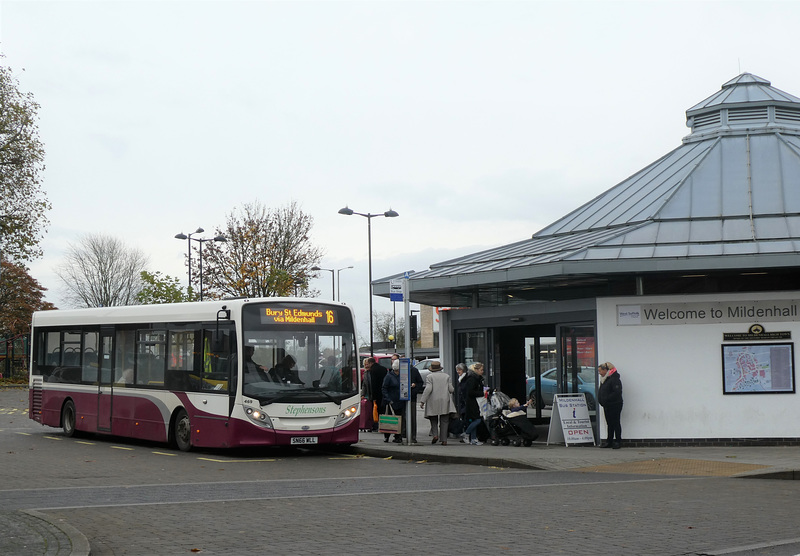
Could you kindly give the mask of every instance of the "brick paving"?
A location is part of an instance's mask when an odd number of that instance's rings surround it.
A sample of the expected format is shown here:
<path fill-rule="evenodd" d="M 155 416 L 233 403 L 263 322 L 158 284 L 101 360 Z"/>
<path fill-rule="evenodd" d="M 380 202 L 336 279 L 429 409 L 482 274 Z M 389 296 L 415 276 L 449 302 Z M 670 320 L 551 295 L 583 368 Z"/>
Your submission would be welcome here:
<path fill-rule="evenodd" d="M 98 438 L 66 439 L 58 430 L 39 427 L 16 409 L 23 396 L 0 393 L 0 465 L 5 481 L 0 493 L 0 554 L 114 555 L 187 554 L 339 554 L 352 551 L 387 554 L 520 554 L 787 555 L 800 553 L 795 517 L 800 513 L 800 481 L 746 480 L 737 477 L 797 477 L 800 461 L 799 447 L 669 447 L 611 450 L 538 444 L 532 447 L 469 446 L 452 441 L 446 446 L 423 443 L 413 446 L 383 444 L 381 434 L 361 433 L 362 440 L 352 453 L 294 452 L 245 453 L 212 452 L 178 453 L 159 445 Z"/>

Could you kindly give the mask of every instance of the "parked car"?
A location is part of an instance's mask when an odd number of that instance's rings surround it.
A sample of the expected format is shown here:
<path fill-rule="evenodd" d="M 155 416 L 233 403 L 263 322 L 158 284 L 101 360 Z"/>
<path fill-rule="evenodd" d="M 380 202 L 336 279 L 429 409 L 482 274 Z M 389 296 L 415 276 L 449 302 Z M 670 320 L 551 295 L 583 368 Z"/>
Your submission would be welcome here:
<path fill-rule="evenodd" d="M 429 367 L 430 368 L 431 363 L 435 361 L 441 363 L 438 358 L 432 358 L 430 359 L 425 359 L 420 361 L 415 365 L 419 371 L 424 384 L 426 376 L 430 373 Z"/>
<path fill-rule="evenodd" d="M 535 387 L 535 377 L 529 377 L 526 381 L 526 390 L 528 399 L 533 400 L 533 407 L 539 407 L 552 406 L 554 397 L 557 392 L 557 369 L 553 368 L 546 371 L 541 374 L 541 392 L 537 394 Z M 578 392 L 586 394 L 587 405 L 590 411 L 596 409 L 595 396 L 595 369 L 592 367 L 581 367 L 578 376 Z M 567 391 L 572 393 L 573 387 L 571 379 L 567 385 Z"/>

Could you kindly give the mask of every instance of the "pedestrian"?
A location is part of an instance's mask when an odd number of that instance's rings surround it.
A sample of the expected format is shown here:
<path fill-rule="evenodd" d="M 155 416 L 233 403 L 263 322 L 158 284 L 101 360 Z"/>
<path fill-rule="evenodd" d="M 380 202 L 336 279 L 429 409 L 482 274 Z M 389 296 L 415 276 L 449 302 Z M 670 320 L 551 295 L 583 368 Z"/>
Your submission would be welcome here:
<path fill-rule="evenodd" d="M 462 420 L 465 418 L 465 407 L 466 397 L 463 388 L 464 381 L 467 375 L 467 366 L 463 363 L 458 363 L 455 368 L 457 381 L 456 398 L 457 413 Z"/>
<path fill-rule="evenodd" d="M 417 396 L 423 392 L 424 384 L 421 375 L 416 367 L 412 365 L 410 368 L 410 378 L 411 382 L 410 389 L 409 402 L 412 408 L 411 415 L 411 443 L 417 443 L 417 417 L 416 406 Z M 391 355 L 392 365 L 392 369 L 399 372 L 400 364 L 400 356 L 396 353 Z"/>
<path fill-rule="evenodd" d="M 464 382 L 465 408 L 465 415 L 467 423 L 467 427 L 465 431 L 462 435 L 462 442 L 468 442 L 473 445 L 481 445 L 484 443 L 477 439 L 476 431 L 482 420 L 482 416 L 477 399 L 484 396 L 484 365 L 479 362 L 475 362 L 470 367 Z"/>
<path fill-rule="evenodd" d="M 374 419 L 373 431 L 378 431 L 378 420 L 377 416 L 384 411 L 382 388 L 383 381 L 387 373 L 387 369 L 381 365 L 377 363 L 374 357 L 369 357 L 364 360 L 365 378 L 362 383 L 362 396 L 372 403 L 372 407 Z"/>
<path fill-rule="evenodd" d="M 398 364 L 396 369 L 387 372 L 382 385 L 382 391 L 383 401 L 385 408 L 384 413 L 388 413 L 392 412 L 396 415 L 403 416 L 406 406 L 406 402 L 400 400 L 400 370 Z M 401 433 L 395 434 L 394 443 L 402 443 L 402 438 L 405 434 L 407 424 L 405 418 L 401 418 Z M 384 442 L 388 442 L 391 434 L 384 432 L 385 438 Z"/>
<path fill-rule="evenodd" d="M 456 414 L 450 418 L 449 430 L 450 434 L 453 438 L 460 438 L 464 431 L 466 425 L 465 412 L 465 405 L 466 397 L 463 391 L 464 380 L 467 375 L 467 366 L 463 363 L 458 363 L 455 368 L 456 373 L 456 377 L 454 397 L 456 408 Z"/>
<path fill-rule="evenodd" d="M 448 430 L 450 414 L 455 414 L 456 408 L 453 399 L 454 388 L 450 376 L 442 371 L 441 363 L 435 361 L 429 366 L 430 373 L 426 376 L 424 390 L 421 398 L 420 407 L 424 409 L 424 414 L 431 422 L 432 429 L 437 431 L 434 435 L 431 443 L 435 444 L 441 439 L 442 445 L 447 445 Z"/>
<path fill-rule="evenodd" d="M 621 414 L 623 406 L 623 389 L 620 374 L 611 362 L 604 362 L 597 368 L 600 375 L 600 385 L 598 393 L 598 402 L 603 408 L 607 429 L 607 440 L 601 444 L 601 448 L 608 448 L 617 449 L 621 448 Z"/>

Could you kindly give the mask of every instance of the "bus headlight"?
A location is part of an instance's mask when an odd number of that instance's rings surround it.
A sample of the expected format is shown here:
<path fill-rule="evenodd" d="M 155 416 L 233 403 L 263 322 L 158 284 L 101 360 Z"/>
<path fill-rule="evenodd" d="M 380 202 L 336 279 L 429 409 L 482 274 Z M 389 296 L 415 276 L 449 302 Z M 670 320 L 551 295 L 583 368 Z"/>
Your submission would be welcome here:
<path fill-rule="evenodd" d="M 340 426 L 348 422 L 357 416 L 358 412 L 358 405 L 353 405 L 349 406 L 342 409 L 339 414 L 336 421 L 335 426 Z"/>
<path fill-rule="evenodd" d="M 245 411 L 248 418 L 254 423 L 260 426 L 267 428 L 273 428 L 273 426 L 270 419 L 265 412 L 259 409 L 248 407 Z"/>

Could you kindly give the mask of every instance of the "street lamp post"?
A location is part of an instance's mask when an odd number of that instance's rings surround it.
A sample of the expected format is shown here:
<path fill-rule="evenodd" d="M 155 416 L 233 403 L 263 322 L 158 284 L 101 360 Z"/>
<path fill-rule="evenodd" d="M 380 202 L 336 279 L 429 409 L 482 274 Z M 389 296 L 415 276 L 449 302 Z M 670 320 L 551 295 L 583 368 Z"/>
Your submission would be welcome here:
<path fill-rule="evenodd" d="M 374 356 L 373 343 L 374 345 L 373 318 L 372 269 L 371 258 L 371 219 L 378 216 L 391 217 L 396 217 L 400 215 L 392 209 L 383 213 L 363 213 L 355 212 L 347 206 L 338 211 L 339 214 L 348 215 L 358 215 L 367 218 L 368 226 L 368 263 L 369 285 L 369 311 L 370 333 L 370 356 Z"/>
<path fill-rule="evenodd" d="M 174 236 L 176 239 L 183 240 L 187 240 L 188 252 L 188 284 L 187 297 L 189 297 L 189 301 L 191 301 L 191 256 L 191 241 L 195 241 L 199 243 L 199 252 L 200 262 L 199 266 L 200 278 L 200 301 L 203 301 L 203 275 L 202 264 L 203 266 L 202 249 L 203 243 L 208 241 L 221 242 L 226 242 L 227 238 L 220 234 L 213 238 L 193 238 L 192 235 L 202 233 L 205 231 L 202 227 L 198 227 L 196 231 L 188 234 L 180 233 Z"/>
<path fill-rule="evenodd" d="M 315 271 L 319 271 L 323 270 L 331 272 L 332 284 L 332 299 L 335 300 L 336 298 L 335 292 L 334 273 L 334 269 L 330 269 L 318 267 L 319 266 L 315 266 L 310 268 L 310 270 Z"/>
<path fill-rule="evenodd" d="M 340 272 L 343 270 L 348 269 L 352 269 L 353 267 L 352 265 L 350 266 L 339 269 L 337 269 L 337 297 L 340 302 L 341 302 L 341 285 Z"/>

